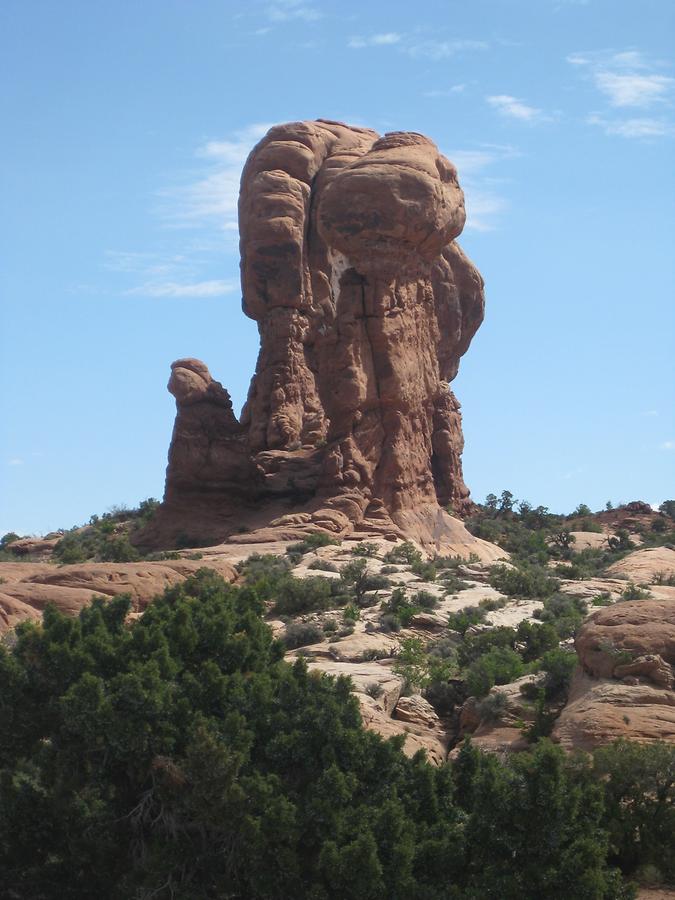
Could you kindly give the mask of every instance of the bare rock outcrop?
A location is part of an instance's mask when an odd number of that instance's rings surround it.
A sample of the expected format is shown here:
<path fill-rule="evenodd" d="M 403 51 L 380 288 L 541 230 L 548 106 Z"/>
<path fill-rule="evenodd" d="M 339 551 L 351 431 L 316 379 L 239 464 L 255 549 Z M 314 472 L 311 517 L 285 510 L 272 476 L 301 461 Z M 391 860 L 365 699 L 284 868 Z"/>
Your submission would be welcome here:
<path fill-rule="evenodd" d="M 643 600 L 621 603 L 599 610 L 581 627 L 575 641 L 580 666 L 573 679 L 568 700 L 554 728 L 553 737 L 568 749 L 577 748 L 587 750 L 619 738 L 641 741 L 675 741 L 675 602 L 671 600 Z"/>
<path fill-rule="evenodd" d="M 177 416 L 170 450 L 164 503 L 142 539 L 149 544 L 171 543 L 181 531 L 202 544 L 231 539 L 291 538 L 319 528 L 341 536 L 357 531 L 410 537 L 440 549 L 448 533 L 462 528 L 442 509 L 449 504 L 458 515 L 471 507 L 460 464 L 463 444 L 459 404 L 448 386 L 484 315 L 483 281 L 455 241 L 465 222 L 464 203 L 455 168 L 428 138 L 416 133 L 396 132 L 380 137 L 373 131 L 324 120 L 274 126 L 253 150 L 243 170 L 239 207 L 243 311 L 258 323 L 261 344 L 256 370 L 240 420 L 233 412 L 229 394 L 197 359 L 174 362 L 169 388 L 176 398 Z"/>

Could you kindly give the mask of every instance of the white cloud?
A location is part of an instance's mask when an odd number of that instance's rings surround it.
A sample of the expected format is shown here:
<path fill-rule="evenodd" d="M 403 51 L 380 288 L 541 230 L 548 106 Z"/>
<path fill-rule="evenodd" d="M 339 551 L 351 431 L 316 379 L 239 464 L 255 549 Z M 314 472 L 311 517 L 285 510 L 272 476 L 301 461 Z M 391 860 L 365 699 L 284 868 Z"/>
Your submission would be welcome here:
<path fill-rule="evenodd" d="M 185 184 L 163 189 L 159 195 L 164 203 L 161 213 L 166 223 L 175 227 L 197 227 L 216 224 L 224 230 L 236 230 L 238 197 L 241 172 L 244 163 L 253 146 L 269 129 L 271 125 L 259 123 L 235 132 L 232 139 L 207 142 L 197 150 L 196 157 L 207 161 L 205 167 L 196 179 Z"/>
<path fill-rule="evenodd" d="M 520 99 L 510 95 L 493 95 L 486 97 L 486 101 L 502 116 L 515 119 L 522 121 L 530 122 L 542 118 L 542 111 L 525 103 Z"/>
<path fill-rule="evenodd" d="M 484 41 L 463 39 L 455 40 L 437 40 L 412 41 L 405 47 L 405 51 L 414 58 L 422 57 L 428 60 L 437 61 L 451 57 L 467 51 L 484 50 L 489 49 L 489 44 Z"/>
<path fill-rule="evenodd" d="M 207 280 L 193 283 L 161 282 L 162 281 L 152 282 L 135 287 L 124 292 L 127 295 L 140 296 L 178 298 L 204 298 L 220 296 L 233 292 L 239 288 L 239 282 L 223 280 Z"/>
<path fill-rule="evenodd" d="M 350 38 L 347 46 L 351 49 L 361 49 L 378 46 L 392 46 L 414 58 L 423 58 L 427 60 L 437 61 L 451 57 L 465 51 L 484 50 L 488 48 L 488 43 L 484 41 L 461 39 L 449 40 L 427 39 L 420 39 L 418 35 L 407 35 L 394 32 L 387 32 L 368 35 L 355 35 Z"/>
<path fill-rule="evenodd" d="M 24 460 L 21 458 L 15 457 L 7 460 L 7 464 L 14 467 L 17 466 L 21 466 L 24 464 Z"/>
<path fill-rule="evenodd" d="M 617 52 L 601 51 L 569 54 L 566 61 L 583 73 L 583 77 L 591 81 L 610 108 L 619 109 L 646 110 L 658 105 L 666 106 L 674 94 L 675 79 L 658 71 L 662 66 L 658 62 L 650 60 L 637 49 Z M 666 136 L 675 132 L 672 123 L 663 117 L 636 116 L 626 119 L 614 119 L 600 113 L 594 113 L 587 118 L 588 123 L 603 128 L 606 134 L 630 138 L 653 138 Z"/>
<path fill-rule="evenodd" d="M 610 105 L 617 107 L 648 107 L 665 99 L 675 83 L 674 79 L 659 74 L 620 73 L 609 71 L 597 71 L 595 75 L 595 83 L 599 90 L 609 99 Z"/>
<path fill-rule="evenodd" d="M 450 88 L 444 89 L 437 89 L 423 92 L 423 96 L 432 98 L 447 97 L 465 92 L 466 86 L 464 83 L 459 83 L 451 86 Z"/>
<path fill-rule="evenodd" d="M 268 4 L 265 9 L 266 16 L 270 22 L 279 23 L 296 20 L 308 22 L 316 21 L 322 18 L 322 14 L 314 5 L 303 0 L 274 0 L 274 2 Z"/>
<path fill-rule="evenodd" d="M 508 208 L 508 200 L 495 189 L 501 182 L 485 173 L 487 169 L 519 155 L 518 151 L 510 146 L 488 144 L 471 149 L 453 149 L 444 154 L 457 166 L 460 183 L 464 191 L 467 214 L 466 229 L 470 231 L 483 232 L 493 231 L 498 227 L 501 216 Z"/>
<path fill-rule="evenodd" d="M 660 449 L 665 450 L 675 450 L 675 440 L 670 440 L 660 443 Z"/>
<path fill-rule="evenodd" d="M 610 136 L 619 136 L 627 138 L 656 138 L 675 134 L 675 126 L 667 121 L 653 118 L 632 118 L 621 120 L 611 120 L 599 115 L 593 114 L 586 119 L 588 123 L 602 128 L 605 133 Z"/>
<path fill-rule="evenodd" d="M 371 46 L 390 46 L 399 43 L 403 37 L 400 34 L 393 32 L 375 34 L 366 37 L 362 36 L 355 36 L 350 39 L 347 46 L 352 49 L 360 49 Z"/>

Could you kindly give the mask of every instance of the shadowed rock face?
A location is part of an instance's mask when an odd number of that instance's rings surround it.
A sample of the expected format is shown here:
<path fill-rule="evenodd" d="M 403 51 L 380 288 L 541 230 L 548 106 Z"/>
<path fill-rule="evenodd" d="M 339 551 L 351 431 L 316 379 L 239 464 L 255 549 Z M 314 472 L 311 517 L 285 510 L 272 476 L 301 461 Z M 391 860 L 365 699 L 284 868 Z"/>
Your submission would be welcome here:
<path fill-rule="evenodd" d="M 261 345 L 256 370 L 240 421 L 234 415 L 228 393 L 197 359 L 174 362 L 169 388 L 177 400 L 177 417 L 169 455 L 165 498 L 149 540 L 169 540 L 182 530 L 194 539 L 219 539 L 244 529 L 267 529 L 281 537 L 322 527 L 341 536 L 355 530 L 406 535 L 437 546 L 453 521 L 439 508 L 449 503 L 460 515 L 470 505 L 460 466 L 463 443 L 459 405 L 448 386 L 484 315 L 482 277 L 454 241 L 465 223 L 464 203 L 455 168 L 426 136 L 399 131 L 380 137 L 370 130 L 322 120 L 274 126 L 253 150 L 243 171 L 239 207 L 243 311 L 258 322 Z"/>

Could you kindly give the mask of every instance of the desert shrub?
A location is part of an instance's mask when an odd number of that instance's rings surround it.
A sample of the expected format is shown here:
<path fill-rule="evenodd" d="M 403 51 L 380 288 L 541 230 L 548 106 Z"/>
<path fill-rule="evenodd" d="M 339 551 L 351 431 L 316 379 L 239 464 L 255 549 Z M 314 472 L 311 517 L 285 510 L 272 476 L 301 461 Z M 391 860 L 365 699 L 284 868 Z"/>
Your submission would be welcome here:
<path fill-rule="evenodd" d="M 654 757 L 654 749 L 634 748 L 635 762 L 591 767 L 584 759 L 570 759 L 546 741 L 504 762 L 465 745 L 452 767 L 431 767 L 420 754 L 411 760 L 401 752 L 402 738 L 386 741 L 364 729 L 348 681 L 310 672 L 302 660 L 291 666 L 282 661 L 283 648 L 262 621 L 263 604 L 251 589 L 233 587 L 203 569 L 150 604 L 142 619 L 126 625 L 129 598 L 95 602 L 74 619 L 49 608 L 41 625 L 21 625 L 14 647 L 0 649 L 0 884 L 9 885 L 12 900 L 118 900 L 147 897 L 266 900 L 287 897 L 326 900 L 443 900 L 484 897 L 613 900 L 626 897 L 606 861 L 610 830 L 613 854 L 626 864 L 668 864 L 672 842 L 672 763 Z"/>
<path fill-rule="evenodd" d="M 286 552 L 292 559 L 300 559 L 304 554 L 322 547 L 339 543 L 336 539 L 324 532 L 315 532 L 308 535 L 301 541 L 288 546 Z"/>
<path fill-rule="evenodd" d="M 539 658 L 548 651 L 557 647 L 560 639 L 557 629 L 550 623 L 539 624 L 524 620 L 519 623 L 516 632 L 517 647 L 525 663 L 531 662 Z"/>
<path fill-rule="evenodd" d="M 453 679 L 449 680 L 439 680 L 431 683 L 424 689 L 423 694 L 424 698 L 432 705 L 439 716 L 447 716 L 451 715 L 456 706 L 461 706 L 465 701 L 467 697 L 464 682 L 458 679 Z"/>
<path fill-rule="evenodd" d="M 384 625 L 384 620 L 395 620 L 397 627 L 392 630 L 398 630 L 402 626 L 407 626 L 415 615 L 421 609 L 413 601 L 408 599 L 404 589 L 397 588 L 392 591 L 390 598 L 381 604 L 382 616 L 381 621 Z"/>
<path fill-rule="evenodd" d="M 540 664 L 540 668 L 545 674 L 543 684 L 546 700 L 559 699 L 567 694 L 572 675 L 577 665 L 577 657 L 575 652 L 558 648 L 547 650 L 543 655 Z"/>
<path fill-rule="evenodd" d="M 464 635 L 469 628 L 484 621 L 487 615 L 486 610 L 477 606 L 467 606 L 455 613 L 450 613 L 448 617 L 448 627 L 452 630 Z"/>
<path fill-rule="evenodd" d="M 339 570 L 338 566 L 334 563 L 328 560 L 317 559 L 308 564 L 308 568 L 312 570 L 326 571 L 333 572 L 338 572 Z"/>
<path fill-rule="evenodd" d="M 509 706 L 507 695 L 503 692 L 499 691 L 495 691 L 490 693 L 479 702 L 477 706 L 477 711 L 482 721 L 491 722 L 495 722 L 501 719 L 508 710 Z"/>
<path fill-rule="evenodd" d="M 504 598 L 482 598 L 479 602 L 479 607 L 483 609 L 487 612 L 495 611 L 504 607 L 507 602 Z"/>
<path fill-rule="evenodd" d="M 436 577 L 436 568 L 434 563 L 428 561 L 421 560 L 413 562 L 410 570 L 424 581 L 435 581 Z"/>
<path fill-rule="evenodd" d="M 306 578 L 298 578 L 288 575 L 277 583 L 274 595 L 274 609 L 277 614 L 293 616 L 311 611 L 316 611 L 330 608 L 335 603 L 330 580 L 319 576 L 314 576 Z"/>
<path fill-rule="evenodd" d="M 455 665 L 452 659 L 432 655 L 428 653 L 422 640 L 418 638 L 409 638 L 401 641 L 399 652 L 392 667 L 392 671 L 397 675 L 403 678 L 405 690 L 422 690 L 427 688 L 432 684 L 446 681 L 455 673 Z"/>
<path fill-rule="evenodd" d="M 348 596 L 352 596 L 361 607 L 367 605 L 365 594 L 370 591 L 374 591 L 389 587 L 391 583 L 386 576 L 375 574 L 369 574 L 366 558 L 359 558 L 349 563 L 342 568 L 340 574 L 340 589 Z"/>
<path fill-rule="evenodd" d="M 352 555 L 359 557 L 371 558 L 376 557 L 379 549 L 377 544 L 373 542 L 361 542 L 351 549 Z"/>
<path fill-rule="evenodd" d="M 625 601 L 632 601 L 645 599 L 649 599 L 651 595 L 649 591 L 631 582 L 630 582 L 626 588 L 622 591 L 620 600 Z"/>
<path fill-rule="evenodd" d="M 132 545 L 127 534 L 121 534 L 119 535 L 113 535 L 103 542 L 99 552 L 99 557 L 102 561 L 119 562 L 125 562 L 136 561 L 140 559 L 140 554 Z"/>
<path fill-rule="evenodd" d="M 470 587 L 469 583 L 451 573 L 442 575 L 442 583 L 445 590 L 446 594 L 456 594 Z"/>
<path fill-rule="evenodd" d="M 552 624 L 556 629 L 561 640 L 573 636 L 585 617 L 587 610 L 587 604 L 579 598 L 560 593 L 556 593 L 543 601 L 544 606 L 543 610 L 538 610 L 533 614 L 541 621 Z"/>
<path fill-rule="evenodd" d="M 601 607 L 611 605 L 613 601 L 610 592 L 601 592 L 593 597 L 591 600 L 591 605 L 595 607 Z"/>
<path fill-rule="evenodd" d="M 514 568 L 498 565 L 491 568 L 489 579 L 491 586 L 502 593 L 512 596 L 523 598 L 541 598 L 549 596 L 559 588 L 559 582 L 551 576 L 548 570 L 542 566 L 523 566 Z"/>
<path fill-rule="evenodd" d="M 487 695 L 495 684 L 506 684 L 521 676 L 524 671 L 524 665 L 518 653 L 507 647 L 494 647 L 473 662 L 465 673 L 467 691 L 470 696 L 481 697 Z"/>
<path fill-rule="evenodd" d="M 360 617 L 360 609 L 356 604 L 352 603 L 348 603 L 344 608 L 343 613 L 343 619 L 345 622 L 349 621 L 353 622 L 357 621 Z"/>
<path fill-rule="evenodd" d="M 632 874 L 647 866 L 653 866 L 661 873 L 664 883 L 675 880 L 675 781 L 675 746 L 660 742 L 647 745 L 634 744 L 621 740 L 594 752 L 594 771 L 599 782 L 603 785 L 605 797 L 603 823 L 610 835 L 610 860 L 620 866 L 625 873 Z"/>
<path fill-rule="evenodd" d="M 20 537 L 17 533 L 13 532 L 7 532 L 0 540 L 0 549 L 5 549 L 12 543 L 20 539 Z"/>
<path fill-rule="evenodd" d="M 266 601 L 272 599 L 275 595 L 279 584 L 290 576 L 290 562 L 284 557 L 273 555 L 253 554 L 237 565 L 237 569 L 243 578 L 246 585 L 255 591 L 257 596 Z"/>
<path fill-rule="evenodd" d="M 516 638 L 516 631 L 509 627 L 502 626 L 483 631 L 478 634 L 465 636 L 464 640 L 457 646 L 457 657 L 459 665 L 464 669 L 476 660 L 494 648 L 505 648 L 514 649 Z"/>
<path fill-rule="evenodd" d="M 365 693 L 373 699 L 377 699 L 383 695 L 384 689 L 380 683 L 375 681 L 367 684 L 365 688 Z"/>
<path fill-rule="evenodd" d="M 380 574 L 385 575 L 393 574 L 399 572 L 399 567 L 392 565 L 385 565 L 380 569 Z"/>
<path fill-rule="evenodd" d="M 401 630 L 402 624 L 399 618 L 395 614 L 387 613 L 380 617 L 380 626 L 383 631 L 388 632 L 397 632 Z"/>
<path fill-rule="evenodd" d="M 384 559 L 385 563 L 401 563 L 411 566 L 418 562 L 422 563 L 422 553 L 410 542 L 407 541 L 395 546 L 385 554 Z"/>
<path fill-rule="evenodd" d="M 433 594 L 431 592 L 422 590 L 417 592 L 413 596 L 412 601 L 413 605 L 423 610 L 434 610 L 438 604 L 438 598 Z"/>
<path fill-rule="evenodd" d="M 307 623 L 300 622 L 290 624 L 286 628 L 282 639 L 285 645 L 289 650 L 321 642 L 325 639 L 322 629 L 313 623 Z"/>

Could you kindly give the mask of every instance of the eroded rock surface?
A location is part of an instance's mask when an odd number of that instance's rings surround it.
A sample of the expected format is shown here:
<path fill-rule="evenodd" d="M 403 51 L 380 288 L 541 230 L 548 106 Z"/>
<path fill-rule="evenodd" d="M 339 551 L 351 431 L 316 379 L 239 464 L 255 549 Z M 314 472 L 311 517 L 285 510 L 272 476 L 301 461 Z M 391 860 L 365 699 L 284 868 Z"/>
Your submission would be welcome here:
<path fill-rule="evenodd" d="M 243 171 L 239 206 L 243 310 L 258 323 L 261 347 L 246 405 L 237 421 L 227 392 L 197 359 L 174 362 L 169 388 L 176 398 L 177 416 L 170 450 L 164 503 L 144 541 L 167 544 L 186 532 L 195 542 L 208 543 L 255 530 L 255 539 L 296 537 L 304 531 L 320 528 L 342 536 L 355 530 L 413 538 L 440 549 L 458 527 L 442 508 L 450 504 L 459 515 L 471 505 L 460 467 L 463 444 L 459 404 L 448 386 L 484 315 L 483 281 L 455 241 L 465 222 L 464 203 L 455 168 L 427 137 L 398 131 L 381 137 L 371 130 L 322 120 L 274 126 L 253 150 Z"/>
<path fill-rule="evenodd" d="M 555 726 L 553 737 L 569 750 L 574 748 L 588 750 L 619 738 L 640 741 L 675 741 L 675 620 L 675 602 L 671 600 L 643 600 L 616 604 L 597 611 L 580 629 L 575 640 L 580 666 L 573 680 L 568 701 Z"/>

